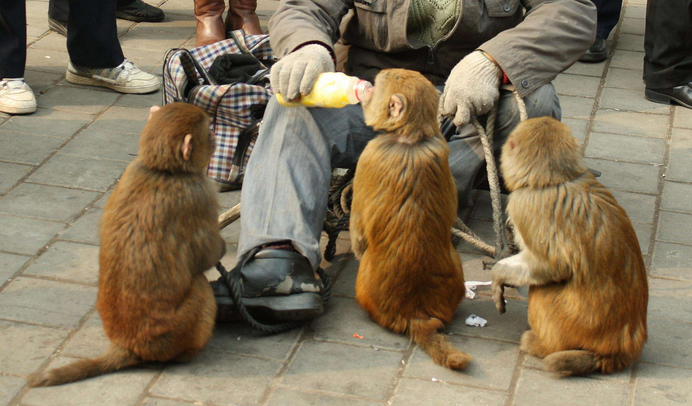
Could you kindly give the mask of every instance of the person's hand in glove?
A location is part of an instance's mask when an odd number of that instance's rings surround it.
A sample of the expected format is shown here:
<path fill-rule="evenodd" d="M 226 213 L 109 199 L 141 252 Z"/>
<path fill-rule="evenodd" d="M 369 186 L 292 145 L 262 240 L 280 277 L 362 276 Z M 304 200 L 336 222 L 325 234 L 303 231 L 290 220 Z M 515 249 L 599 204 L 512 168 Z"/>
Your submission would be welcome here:
<path fill-rule="evenodd" d="M 475 51 L 463 58 L 452 70 L 446 82 L 444 91 L 439 102 L 438 117 L 453 117 L 454 126 L 460 127 L 470 122 L 472 117 L 477 117 L 488 113 L 499 99 L 499 87 L 503 73 L 500 67 L 479 51 Z"/>
<path fill-rule="evenodd" d="M 293 52 L 285 56 L 273 65 L 270 72 L 270 83 L 275 93 L 280 93 L 285 100 L 292 101 L 297 99 L 302 95 L 306 95 L 310 93 L 319 74 L 326 72 L 332 72 L 335 68 L 333 60 L 329 51 L 325 46 L 317 44 L 310 44 L 300 48 Z"/>

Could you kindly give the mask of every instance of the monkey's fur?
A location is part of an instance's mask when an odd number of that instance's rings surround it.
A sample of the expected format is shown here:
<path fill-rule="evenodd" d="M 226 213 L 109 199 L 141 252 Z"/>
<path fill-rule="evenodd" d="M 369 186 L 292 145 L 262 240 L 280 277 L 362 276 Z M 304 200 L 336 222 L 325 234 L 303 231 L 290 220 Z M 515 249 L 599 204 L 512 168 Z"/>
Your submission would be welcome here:
<path fill-rule="evenodd" d="M 371 99 L 363 106 L 366 123 L 382 133 L 368 143 L 359 160 L 354 181 L 350 226 L 353 249 L 360 262 L 356 284 L 356 299 L 377 323 L 398 333 L 406 333 L 439 364 L 454 369 L 464 369 L 472 358 L 448 343 L 444 335 L 436 332 L 453 319 L 455 311 L 465 294 L 464 280 L 461 262 L 451 243 L 450 231 L 456 217 L 457 194 L 448 163 L 449 148 L 441 135 L 436 115 L 439 96 L 434 86 L 419 73 L 400 69 L 384 70 L 377 75 Z"/>
<path fill-rule="evenodd" d="M 539 118 L 525 121 L 516 128 L 503 147 L 501 168 L 505 183 L 511 192 L 507 212 L 515 228 L 515 237 L 521 249 L 520 253 L 499 261 L 492 270 L 493 296 L 499 312 L 504 313 L 503 286 L 530 285 L 528 311 L 531 330 L 523 334 L 521 346 L 523 351 L 544 359 L 544 365 L 548 370 L 565 374 L 583 375 L 598 371 L 608 374 L 624 368 L 638 358 L 647 337 L 646 319 L 648 299 L 648 282 L 643 259 L 635 232 L 625 211 L 616 201 L 612 194 L 589 173 L 581 156 L 580 148 L 567 126 L 552 118 Z"/>
<path fill-rule="evenodd" d="M 138 158 L 128 166 L 105 206 L 100 228 L 100 268 L 97 306 L 106 334 L 111 342 L 110 350 L 98 358 L 83 360 L 55 369 L 30 375 L 29 386 L 47 386 L 63 384 L 114 371 L 146 361 L 189 361 L 207 344 L 213 330 L 216 311 L 214 294 L 203 272 L 215 265 L 225 252 L 225 244 L 220 235 L 217 219 L 219 209 L 215 189 L 205 175 L 214 147 L 214 140 L 208 129 L 209 119 L 202 109 L 188 104 L 176 103 L 153 110 L 140 138 Z"/>

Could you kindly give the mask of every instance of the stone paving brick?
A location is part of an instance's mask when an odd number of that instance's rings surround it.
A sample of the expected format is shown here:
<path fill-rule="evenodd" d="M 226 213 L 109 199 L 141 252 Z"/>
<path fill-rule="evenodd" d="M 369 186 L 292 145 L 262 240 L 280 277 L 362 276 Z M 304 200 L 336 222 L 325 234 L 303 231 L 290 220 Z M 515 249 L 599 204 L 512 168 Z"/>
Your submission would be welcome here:
<path fill-rule="evenodd" d="M 648 255 L 652 232 L 653 232 L 653 224 L 632 223 L 634 229 L 637 236 L 640 247 L 643 255 Z"/>
<path fill-rule="evenodd" d="M 93 208 L 90 209 L 72 225 L 59 238 L 63 240 L 94 244 L 99 244 L 100 240 L 98 235 L 100 219 L 103 211 L 103 209 Z"/>
<path fill-rule="evenodd" d="M 312 328 L 315 332 L 315 338 L 319 339 L 356 345 L 368 345 L 378 348 L 385 348 L 397 350 L 405 350 L 409 344 L 409 338 L 402 334 L 396 334 L 372 321 L 367 314 L 354 299 L 334 297 L 325 307 L 325 314 L 312 322 Z M 352 336 L 356 333 L 364 338 L 362 340 Z"/>
<path fill-rule="evenodd" d="M 585 157 L 638 162 L 641 163 L 650 163 L 663 164 L 665 148 L 665 141 L 661 139 L 657 139 L 614 134 L 596 133 L 592 132 L 590 136 L 590 140 L 585 152 Z"/>
<path fill-rule="evenodd" d="M 91 87 L 87 88 L 78 88 L 63 86 L 57 86 L 38 98 L 39 107 L 48 108 L 76 113 L 89 114 L 97 114 L 101 112 L 113 103 L 119 96 L 119 94 L 104 88 Z"/>
<path fill-rule="evenodd" d="M 616 191 L 612 191 L 612 193 L 620 205 L 626 210 L 627 214 L 631 221 L 636 222 L 649 224 L 653 223 L 656 200 L 654 196 L 645 195 Z"/>
<path fill-rule="evenodd" d="M 650 405 L 663 406 L 672 406 L 692 403 L 692 388 L 689 384 L 692 380 L 692 371 L 681 369 L 649 364 L 645 363 L 641 363 L 639 367 L 634 403 L 635 406 L 646 406 Z"/>
<path fill-rule="evenodd" d="M 91 406 L 95 405 L 106 406 L 137 406 L 140 395 L 155 376 L 158 371 L 141 368 L 133 368 L 69 384 L 44 388 L 32 388 L 22 398 L 23 404 L 35 406 Z M 78 360 L 66 357 L 60 357 L 50 363 L 49 368 L 59 367 Z"/>
<path fill-rule="evenodd" d="M 645 20 L 637 18 L 623 18 L 621 25 L 621 34 L 632 34 L 639 35 L 643 36 L 645 32 Z M 643 66 L 643 59 L 642 64 Z"/>
<path fill-rule="evenodd" d="M 221 230 L 221 236 L 225 240 L 227 244 L 238 244 L 240 233 L 241 226 L 241 222 L 238 220 Z"/>
<path fill-rule="evenodd" d="M 146 27 L 142 28 L 145 24 L 141 24 L 120 38 L 121 46 L 127 49 L 152 50 L 156 50 L 156 54 L 163 56 L 160 50 L 163 49 L 177 48 L 186 42 L 193 33 L 193 30 L 188 30 L 176 28 L 159 28 L 154 24 L 150 24 Z"/>
<path fill-rule="evenodd" d="M 100 131 L 105 130 L 118 133 L 127 133 L 140 134 L 148 118 L 149 113 L 148 109 L 113 106 L 107 110 L 90 126 L 90 130 Z"/>
<path fill-rule="evenodd" d="M 54 237 L 56 233 L 63 229 L 65 225 L 60 223 L 31 219 L 21 218 L 4 215 L 0 215 L 0 250 L 22 254 L 33 255 Z"/>
<path fill-rule="evenodd" d="M 28 257 L 12 254 L 4 253 L 0 252 L 0 286 L 6 282 L 10 278 L 23 266 L 27 263 L 29 259 Z"/>
<path fill-rule="evenodd" d="M 56 74 L 64 76 L 68 67 L 69 56 L 66 50 L 39 49 L 29 48 L 27 51 L 26 70 L 31 70 Z"/>
<path fill-rule="evenodd" d="M 40 108 L 33 114 L 26 116 L 14 116 L 0 128 L 4 130 L 61 138 L 65 139 L 71 137 L 77 131 L 92 120 L 94 117 L 89 115 L 66 112 L 57 110 L 45 109 Z"/>
<path fill-rule="evenodd" d="M 674 128 L 672 133 L 671 152 L 672 153 L 687 154 L 690 158 L 690 162 L 692 162 L 692 130 Z"/>
<path fill-rule="evenodd" d="M 559 95 L 568 95 L 573 96 L 588 97 L 592 98 L 596 96 L 600 80 L 599 78 L 583 76 L 561 74 L 552 82 L 556 90 Z"/>
<path fill-rule="evenodd" d="M 68 335 L 69 331 L 65 330 L 31 325 L 0 320 L 0 372 L 25 375 L 35 371 L 52 354 Z"/>
<path fill-rule="evenodd" d="M 359 266 L 359 262 L 355 260 L 350 260 L 343 269 L 339 277 L 333 285 L 332 292 L 333 295 L 344 296 L 350 298 L 355 298 L 355 283 Z"/>
<path fill-rule="evenodd" d="M 689 164 L 692 160 L 692 156 L 685 154 L 675 153 L 671 152 L 669 156 L 669 162 L 668 169 L 666 173 L 666 179 L 668 180 L 689 181 L 692 177 L 692 165 Z"/>
<path fill-rule="evenodd" d="M 0 201 L 0 212 L 36 217 L 61 221 L 71 221 L 92 201 L 98 196 L 95 192 L 24 183 L 15 188 Z"/>
<path fill-rule="evenodd" d="M 675 107 L 674 122 L 674 127 L 688 128 L 692 129 L 692 110 L 683 107 L 677 106 Z"/>
<path fill-rule="evenodd" d="M 241 406 L 257 404 L 272 379 L 278 371 L 281 364 L 261 359 L 237 356 L 214 351 L 204 350 L 191 363 L 170 365 L 166 368 L 162 377 L 149 391 L 153 395 L 181 399 L 193 400 L 221 405 L 228 405 Z"/>
<path fill-rule="evenodd" d="M 563 95 L 559 97 L 563 117 L 580 119 L 585 120 L 589 120 L 595 100 L 591 98 L 568 96 Z"/>
<path fill-rule="evenodd" d="M 207 346 L 209 349 L 228 352 L 236 354 L 247 355 L 273 359 L 279 361 L 285 361 L 295 344 L 302 329 L 296 329 L 279 334 L 271 335 L 262 334 L 254 330 L 247 324 L 241 322 L 237 323 L 220 323 L 216 325 L 213 335 Z"/>
<path fill-rule="evenodd" d="M 652 278 L 649 285 L 649 293 L 648 316 L 652 318 L 665 318 L 680 322 L 692 324 L 692 282 L 674 281 L 662 279 Z"/>
<path fill-rule="evenodd" d="M 579 140 L 581 144 L 583 144 L 586 136 L 586 130 L 589 123 L 587 120 L 579 120 L 575 119 L 563 118 L 562 121 L 564 123 L 569 127 L 573 136 Z"/>
<path fill-rule="evenodd" d="M 112 188 L 107 192 L 93 204 L 94 207 L 99 208 L 104 208 L 111 194 L 112 194 L 113 188 Z"/>
<path fill-rule="evenodd" d="M 159 52 L 152 52 L 149 50 L 141 49 L 130 47 L 122 47 L 125 56 L 137 66 L 141 70 L 155 74 L 161 74 L 162 70 L 162 64 L 165 53 Z M 136 29 L 140 29 L 142 25 L 140 24 Z"/>
<path fill-rule="evenodd" d="M 60 139 L 19 133 L 9 131 L 5 131 L 4 126 L 0 128 L 0 141 L 4 146 L 0 151 L 0 159 L 16 163 L 34 165 L 38 165 L 52 153 L 57 150 L 64 141 Z"/>
<path fill-rule="evenodd" d="M 75 188 L 87 189 L 104 192 L 118 179 L 127 165 L 126 163 L 107 160 L 93 159 L 82 157 L 61 154 L 57 154 L 27 179 L 27 182 L 34 182 L 43 184 Z"/>
<path fill-rule="evenodd" d="M 668 212 L 661 211 L 659 221 L 657 240 L 668 242 L 674 242 L 686 244 L 692 244 L 692 215 Z"/>
<path fill-rule="evenodd" d="M 105 334 L 101 320 L 97 311 L 82 325 L 79 330 L 69 341 L 66 347 L 62 350 L 62 354 L 68 356 L 73 356 L 83 358 L 92 358 L 97 357 L 105 353 L 108 349 L 110 345 L 110 341 Z"/>
<path fill-rule="evenodd" d="M 611 68 L 607 76 L 605 83 L 605 87 L 612 88 L 636 89 L 642 97 L 645 85 L 642 79 L 642 74 L 640 71 L 627 69 Z"/>
<path fill-rule="evenodd" d="M 619 50 L 624 50 L 642 52 L 644 51 L 644 37 L 640 35 L 628 34 L 620 34 L 616 48 Z"/>
<path fill-rule="evenodd" d="M 0 406 L 7 406 L 12 399 L 21 389 L 25 384 L 25 380 L 17 377 L 11 376 L 0 376 Z"/>
<path fill-rule="evenodd" d="M 153 93 L 147 94 L 127 94 L 122 96 L 113 106 L 131 107 L 142 108 L 146 108 L 148 113 L 148 108 L 154 105 L 162 106 L 162 91 L 158 91 Z"/>
<path fill-rule="evenodd" d="M 281 388 L 272 394 L 268 404 L 270 406 L 283 406 L 287 405 L 296 406 L 315 406 L 319 405 L 340 406 L 369 406 L 382 405 L 377 401 L 377 403 L 364 400 L 357 400 L 350 398 L 338 398 L 319 393 L 303 392 Z"/>
<path fill-rule="evenodd" d="M 24 275 L 32 275 L 43 276 L 72 281 L 96 285 L 98 281 L 99 262 L 99 248 L 91 245 L 79 244 L 59 241 L 54 244 L 23 272 Z"/>
<path fill-rule="evenodd" d="M 100 158 L 128 163 L 134 160 L 138 154 L 139 134 L 123 133 L 113 132 L 101 130 L 96 130 L 90 127 L 82 132 L 60 150 L 60 154 L 77 156 L 89 158 Z M 109 176 L 108 179 L 111 184 L 114 178 Z M 120 171 L 124 170 L 124 165 Z"/>
<path fill-rule="evenodd" d="M 655 244 L 650 274 L 653 276 L 658 276 L 670 278 L 681 279 L 692 281 L 692 246 L 656 242 Z"/>
<path fill-rule="evenodd" d="M 449 341 L 456 347 L 474 357 L 464 371 L 454 371 L 434 363 L 428 354 L 417 348 L 409 361 L 404 376 L 423 379 L 430 381 L 434 378 L 443 383 L 454 383 L 493 389 L 508 390 L 510 385 L 519 353 L 519 346 L 515 344 L 474 338 L 451 336 Z"/>
<path fill-rule="evenodd" d="M 96 298 L 96 288 L 80 285 L 22 277 L 12 281 L 0 294 L 0 318 L 59 327 L 74 328 L 84 316 L 94 305 Z"/>
<path fill-rule="evenodd" d="M 158 398 L 148 397 L 145 401 L 142 406 L 190 406 L 191 403 L 179 401 Z M 201 405 L 203 403 L 197 402 L 196 404 Z"/>
<path fill-rule="evenodd" d="M 229 209 L 235 206 L 240 203 L 240 190 L 235 191 L 231 191 L 220 193 L 217 195 L 220 204 L 222 208 Z"/>
<path fill-rule="evenodd" d="M 656 114 L 661 114 L 668 115 L 670 111 L 670 107 L 659 103 L 655 103 L 648 100 L 644 97 L 644 93 L 639 90 L 609 88 L 605 88 L 602 93 L 599 105 L 600 109 L 611 109 Z"/>
<path fill-rule="evenodd" d="M 612 133 L 631 135 L 639 135 L 658 138 L 665 138 L 667 134 L 668 122 L 668 117 L 661 115 L 656 115 L 639 113 L 608 110 L 598 110 L 596 114 L 593 130 L 597 132 Z"/>
<path fill-rule="evenodd" d="M 306 341 L 302 345 L 294 360 L 283 379 L 281 384 L 308 389 L 314 389 L 358 396 L 373 399 L 382 399 L 386 394 L 391 380 L 395 375 L 397 369 L 402 359 L 402 354 L 398 352 L 382 351 L 375 351 L 371 348 L 357 347 L 333 343 Z"/>
<path fill-rule="evenodd" d="M 611 60 L 611 67 L 618 68 L 632 69 L 640 71 L 643 69 L 643 64 L 644 52 L 638 52 L 619 50 L 614 55 Z M 624 28 L 624 22 L 623 25 Z"/>
<path fill-rule="evenodd" d="M 474 233 L 484 241 L 492 246 L 494 243 L 493 221 L 473 219 L 466 224 Z M 480 254 L 484 254 L 486 253 L 473 245 L 462 241 L 456 248 L 458 252 Z"/>
<path fill-rule="evenodd" d="M 564 71 L 564 73 L 576 75 L 591 76 L 600 78 L 602 76 L 605 64 L 601 63 L 586 63 L 578 62 L 573 65 Z"/>
<path fill-rule="evenodd" d="M 12 187 L 21 179 L 24 177 L 34 169 L 32 166 L 0 162 L 0 195 L 7 194 Z"/>
<path fill-rule="evenodd" d="M 57 83 L 63 76 L 59 74 L 42 72 L 29 70 L 25 70 L 24 78 L 29 85 L 33 92 L 37 95 L 41 94 L 49 88 Z"/>
<path fill-rule="evenodd" d="M 666 181 L 663 188 L 661 209 L 688 213 L 692 213 L 692 184 L 679 183 Z"/>
<path fill-rule="evenodd" d="M 569 379 L 560 379 L 557 375 L 541 371 L 525 369 L 519 379 L 515 405 L 544 405 L 553 404 L 557 398 L 561 406 L 577 405 L 581 406 L 586 404 L 596 406 L 624 405 L 627 398 L 627 386 L 625 382 L 599 380 L 580 377 L 569 377 Z"/>
<path fill-rule="evenodd" d="M 658 189 L 659 169 L 657 166 L 620 162 L 591 159 L 586 159 L 587 167 L 600 171 L 602 176 L 597 179 L 608 188 L 618 189 L 632 192 L 651 193 L 657 193 Z"/>
<path fill-rule="evenodd" d="M 642 361 L 685 368 L 689 369 L 692 368 L 692 325 L 673 320 L 658 318 L 647 318 L 647 326 L 648 340 L 644 346 L 641 358 Z"/>
<path fill-rule="evenodd" d="M 488 390 L 447 384 L 436 382 L 430 382 L 414 379 L 402 379 L 398 388 L 396 394 L 391 403 L 392 406 L 426 406 L 449 405 L 497 406 L 503 405 L 507 396 L 506 392 Z"/>
<path fill-rule="evenodd" d="M 477 295 L 482 288 L 476 290 L 477 296 L 473 299 L 466 298 L 458 308 L 455 314 L 453 322 L 447 326 L 446 331 L 450 333 L 459 334 L 475 337 L 512 341 L 519 343 L 522 335 L 526 331 L 528 327 L 527 302 L 523 301 L 509 300 L 506 308 L 507 312 L 503 315 L 499 315 L 490 296 L 483 296 Z M 465 325 L 465 321 L 472 313 L 487 320 L 486 327 L 474 327 Z M 484 290 L 489 293 L 489 288 Z"/>
<path fill-rule="evenodd" d="M 627 18 L 634 18 L 645 19 L 646 17 L 646 6 L 636 5 L 629 5 L 625 8 L 624 17 Z"/>

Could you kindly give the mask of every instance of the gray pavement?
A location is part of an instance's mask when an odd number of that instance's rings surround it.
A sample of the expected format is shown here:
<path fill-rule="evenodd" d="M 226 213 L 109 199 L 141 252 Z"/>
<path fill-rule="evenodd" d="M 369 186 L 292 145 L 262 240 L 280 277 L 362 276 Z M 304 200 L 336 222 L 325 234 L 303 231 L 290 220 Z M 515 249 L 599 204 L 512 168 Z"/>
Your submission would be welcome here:
<path fill-rule="evenodd" d="M 24 380 L 29 373 L 100 354 L 108 346 L 94 304 L 97 291 L 98 223 L 104 202 L 126 165 L 133 159 L 149 105 L 161 103 L 161 94 L 134 96 L 72 85 L 63 80 L 68 58 L 64 38 L 47 31 L 47 1 L 28 0 L 29 54 L 26 77 L 38 97 L 39 110 L 30 116 L 0 118 L 0 405 L 97 405 L 101 406 L 266 405 L 678 405 L 692 402 L 692 110 L 650 103 L 643 98 L 642 68 L 645 0 L 627 0 L 622 19 L 611 39 L 614 55 L 602 64 L 576 64 L 554 81 L 563 105 L 565 121 L 582 142 L 590 166 L 603 172 L 601 181 L 612 190 L 633 221 L 650 274 L 649 337 L 641 361 L 626 371 L 609 376 L 561 379 L 542 371 L 539 360 L 519 353 L 519 338 L 527 326 L 525 301 L 515 295 L 505 316 L 498 317 L 487 290 L 460 305 L 454 323 L 447 328 L 451 341 L 475 357 L 471 367 L 460 373 L 440 368 L 406 338 L 386 331 L 370 321 L 353 299 L 357 268 L 346 233 L 340 238 L 335 262 L 322 264 L 336 279 L 334 294 L 324 316 L 302 329 L 264 338 L 241 324 L 219 325 L 206 350 L 190 364 L 151 365 L 59 387 L 28 390 Z M 158 0 L 167 14 L 164 23 L 138 24 L 118 20 L 125 55 L 145 70 L 160 74 L 164 52 L 169 48 L 194 45 L 193 0 Z M 467 280 L 489 280 L 489 272 L 482 269 L 483 256 L 471 247 L 459 245 Z M 493 234 L 488 195 L 481 195 L 469 225 L 487 239 Z M 231 267 L 240 225 L 234 224 L 222 231 L 230 249 L 222 262 Z M 465 327 L 464 320 L 471 312 L 489 320 L 486 328 Z M 272 0 L 259 0 L 263 23 L 278 4 Z M 238 192 L 219 195 L 225 209 L 239 201 Z"/>

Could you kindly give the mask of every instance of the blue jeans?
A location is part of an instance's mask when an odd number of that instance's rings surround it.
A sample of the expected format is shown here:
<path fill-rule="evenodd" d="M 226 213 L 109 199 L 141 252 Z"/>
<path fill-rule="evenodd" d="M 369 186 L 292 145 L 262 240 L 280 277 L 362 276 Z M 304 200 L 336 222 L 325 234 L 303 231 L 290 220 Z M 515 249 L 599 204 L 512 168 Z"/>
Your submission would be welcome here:
<path fill-rule="evenodd" d="M 367 143 L 376 135 L 372 128 L 365 126 L 361 105 L 352 105 L 339 109 L 283 107 L 272 97 L 267 107 L 262 126 L 245 174 L 241 196 L 241 228 L 238 257 L 257 246 L 273 242 L 290 240 L 298 251 L 307 257 L 314 269 L 320 264 L 319 240 L 326 211 L 332 168 L 353 168 Z M 460 209 L 469 205 L 474 180 L 485 161 L 481 143 L 474 126 L 468 124 L 449 140 L 450 154 L 450 167 L 458 189 Z M 494 137 L 496 155 L 520 119 L 516 101 L 512 93 L 503 90 L 500 97 Z M 546 84 L 525 98 L 529 117 L 551 116 L 559 120 L 561 116 L 560 104 L 552 84 Z"/>

